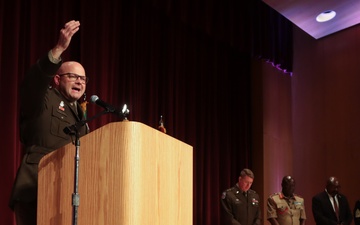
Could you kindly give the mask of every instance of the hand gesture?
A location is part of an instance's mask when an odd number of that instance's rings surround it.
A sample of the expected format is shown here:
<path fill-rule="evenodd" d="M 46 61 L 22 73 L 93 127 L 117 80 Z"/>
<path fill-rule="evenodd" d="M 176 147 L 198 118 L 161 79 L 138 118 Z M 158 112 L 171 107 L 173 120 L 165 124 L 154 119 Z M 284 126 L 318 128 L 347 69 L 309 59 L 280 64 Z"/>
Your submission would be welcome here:
<path fill-rule="evenodd" d="M 71 20 L 65 24 L 64 28 L 61 29 L 58 41 L 56 45 L 52 50 L 52 54 L 54 58 L 59 59 L 61 55 L 68 47 L 70 43 L 72 36 L 78 31 L 80 26 L 80 22 L 79 21 Z"/>

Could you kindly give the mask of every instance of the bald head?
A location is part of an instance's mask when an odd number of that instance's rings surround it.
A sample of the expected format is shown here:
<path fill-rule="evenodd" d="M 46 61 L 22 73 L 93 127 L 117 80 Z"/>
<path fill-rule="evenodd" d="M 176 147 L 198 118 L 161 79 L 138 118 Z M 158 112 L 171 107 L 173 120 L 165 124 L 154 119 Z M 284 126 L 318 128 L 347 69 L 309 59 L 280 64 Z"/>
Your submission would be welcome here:
<path fill-rule="evenodd" d="M 53 81 L 54 88 L 56 88 L 69 102 L 74 102 L 81 98 L 85 91 L 86 87 L 87 80 L 84 67 L 80 63 L 73 61 L 63 62 L 58 70 L 56 75 L 54 76 Z"/>
<path fill-rule="evenodd" d="M 85 75 L 85 70 L 81 64 L 75 61 L 66 61 L 68 62 L 64 62 L 59 69 L 58 68 L 57 74 L 72 73 L 80 75 Z"/>
<path fill-rule="evenodd" d="M 295 187 L 295 181 L 293 177 L 289 175 L 283 177 L 281 185 L 282 185 L 282 193 L 287 197 L 292 197 L 294 193 Z"/>

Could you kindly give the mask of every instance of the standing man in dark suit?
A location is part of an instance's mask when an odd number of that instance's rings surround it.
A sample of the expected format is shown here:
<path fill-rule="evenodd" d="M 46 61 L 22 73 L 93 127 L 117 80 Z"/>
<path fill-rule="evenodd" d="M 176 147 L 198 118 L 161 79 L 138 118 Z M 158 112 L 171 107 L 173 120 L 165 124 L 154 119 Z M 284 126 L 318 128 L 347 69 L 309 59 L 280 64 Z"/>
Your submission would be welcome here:
<path fill-rule="evenodd" d="M 87 78 L 83 67 L 80 63 L 72 61 L 63 63 L 61 57 L 62 53 L 68 48 L 72 37 L 79 29 L 80 22 L 72 20 L 65 24 L 60 31 L 60 35 L 57 43 L 46 55 L 38 60 L 36 64 L 31 67 L 24 80 L 21 87 L 20 100 L 20 138 L 25 150 L 25 154 L 18 170 L 12 191 L 9 206 L 14 210 L 16 218 L 17 225 L 36 225 L 37 207 L 37 183 L 38 163 L 43 156 L 71 142 L 73 137 L 64 132 L 64 128 L 70 126 L 83 119 L 84 115 L 80 106 L 77 102 L 83 95 L 86 88 Z M 85 135 L 88 131 L 87 127 L 83 126 L 78 131 L 80 136 Z"/>
<path fill-rule="evenodd" d="M 312 209 L 313 215 L 317 225 L 338 225 L 336 224 L 350 225 L 352 220 L 352 216 L 348 201 L 344 195 L 339 193 L 340 186 L 339 182 L 337 178 L 332 176 L 326 182 L 326 187 L 324 191 L 314 196 L 312 200 Z"/>
<path fill-rule="evenodd" d="M 222 193 L 221 202 L 221 206 L 224 220 L 223 225 L 261 225 L 261 212 L 259 204 L 259 195 L 255 191 L 250 189 L 254 179 L 254 173 L 249 169 L 243 169 L 241 172 L 236 185 Z"/>

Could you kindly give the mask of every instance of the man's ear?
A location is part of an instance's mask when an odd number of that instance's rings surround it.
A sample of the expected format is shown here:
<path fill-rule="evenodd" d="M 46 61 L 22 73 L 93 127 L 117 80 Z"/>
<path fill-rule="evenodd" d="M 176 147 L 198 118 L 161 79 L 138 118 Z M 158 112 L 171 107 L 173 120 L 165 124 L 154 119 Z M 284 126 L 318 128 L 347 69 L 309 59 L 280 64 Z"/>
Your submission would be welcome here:
<path fill-rule="evenodd" d="M 56 84 L 54 85 L 59 86 L 60 82 L 60 76 L 59 75 L 55 75 L 53 78 L 53 84 Z"/>

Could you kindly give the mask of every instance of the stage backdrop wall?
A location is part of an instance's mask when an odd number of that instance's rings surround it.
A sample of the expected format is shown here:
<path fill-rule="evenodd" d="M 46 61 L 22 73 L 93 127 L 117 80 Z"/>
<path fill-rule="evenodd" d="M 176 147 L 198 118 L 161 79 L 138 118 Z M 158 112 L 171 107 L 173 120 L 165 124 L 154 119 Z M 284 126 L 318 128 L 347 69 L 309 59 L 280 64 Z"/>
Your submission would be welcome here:
<path fill-rule="evenodd" d="M 341 190 L 348 198 L 352 210 L 356 200 L 360 198 L 359 186 L 360 176 L 358 169 L 358 165 L 360 157 L 360 118 L 360 106 L 359 102 L 360 92 L 360 60 L 359 55 L 360 45 L 359 41 L 360 35 L 360 27 L 356 26 L 319 40 L 314 40 L 300 30 L 295 29 L 294 47 L 295 51 L 294 75 L 292 81 L 292 97 L 294 154 L 293 156 L 295 175 L 300 178 L 297 189 L 306 199 L 306 205 L 309 212 L 311 208 L 311 197 L 325 188 L 325 179 L 332 175 L 338 177 L 341 185 Z M 310 221 L 306 224 L 315 224 L 311 213 L 307 213 Z"/>
<path fill-rule="evenodd" d="M 14 215 L 7 206 L 13 181 L 22 156 L 18 127 L 19 99 L 19 86 L 27 70 L 41 56 L 45 54 L 55 45 L 60 30 L 67 21 L 74 19 L 80 21 L 81 25 L 79 32 L 73 37 L 71 45 L 63 56 L 63 60 L 76 60 L 83 64 L 90 79 L 86 92 L 88 100 L 91 95 L 97 95 L 103 100 L 121 108 L 126 103 L 130 110 L 129 120 L 137 121 L 156 128 L 162 114 L 168 134 L 194 147 L 194 224 L 220 224 L 219 208 L 221 192 L 235 183 L 242 167 L 252 167 L 250 160 L 252 156 L 250 140 L 251 114 L 250 76 L 251 72 L 250 35 L 251 25 L 242 23 L 251 13 L 243 8 L 243 4 L 221 4 L 217 1 L 208 1 L 194 4 L 190 1 L 109 1 L 96 2 L 81 0 L 45 1 L 47 0 L 25 1 L 0 1 L 0 94 L 3 98 L 0 114 L 2 129 L 1 137 L 0 162 L 3 183 L 0 196 L 0 216 L 3 224 L 14 224 Z M 105 115 L 89 124 L 92 130 L 120 119 L 110 115 Z M 88 107 L 88 116 L 94 115 L 103 109 L 91 103 Z M 241 9 L 246 13 L 238 14 Z"/>
<path fill-rule="evenodd" d="M 294 28 L 294 68 L 292 76 L 287 76 L 272 67 L 271 63 L 255 61 L 253 78 L 255 84 L 263 84 L 262 87 L 253 87 L 254 102 L 253 127 L 254 164 L 262 175 L 261 180 L 255 180 L 254 187 L 261 195 L 263 201 L 264 219 L 264 224 L 269 224 L 266 220 L 266 199 L 273 193 L 281 190 L 281 178 L 286 175 L 292 175 L 296 181 L 296 193 L 304 197 L 307 220 L 306 225 L 315 225 L 312 213 L 312 198 L 315 194 L 324 191 L 326 179 L 331 176 L 338 177 L 341 187 L 340 192 L 347 196 L 352 211 L 356 200 L 360 199 L 359 185 L 360 175 L 358 171 L 358 165 L 360 157 L 360 118 L 360 106 L 359 102 L 360 92 L 360 60 L 359 56 L 360 46 L 360 27 L 356 26 L 318 40 L 314 39 L 298 28 Z"/>

